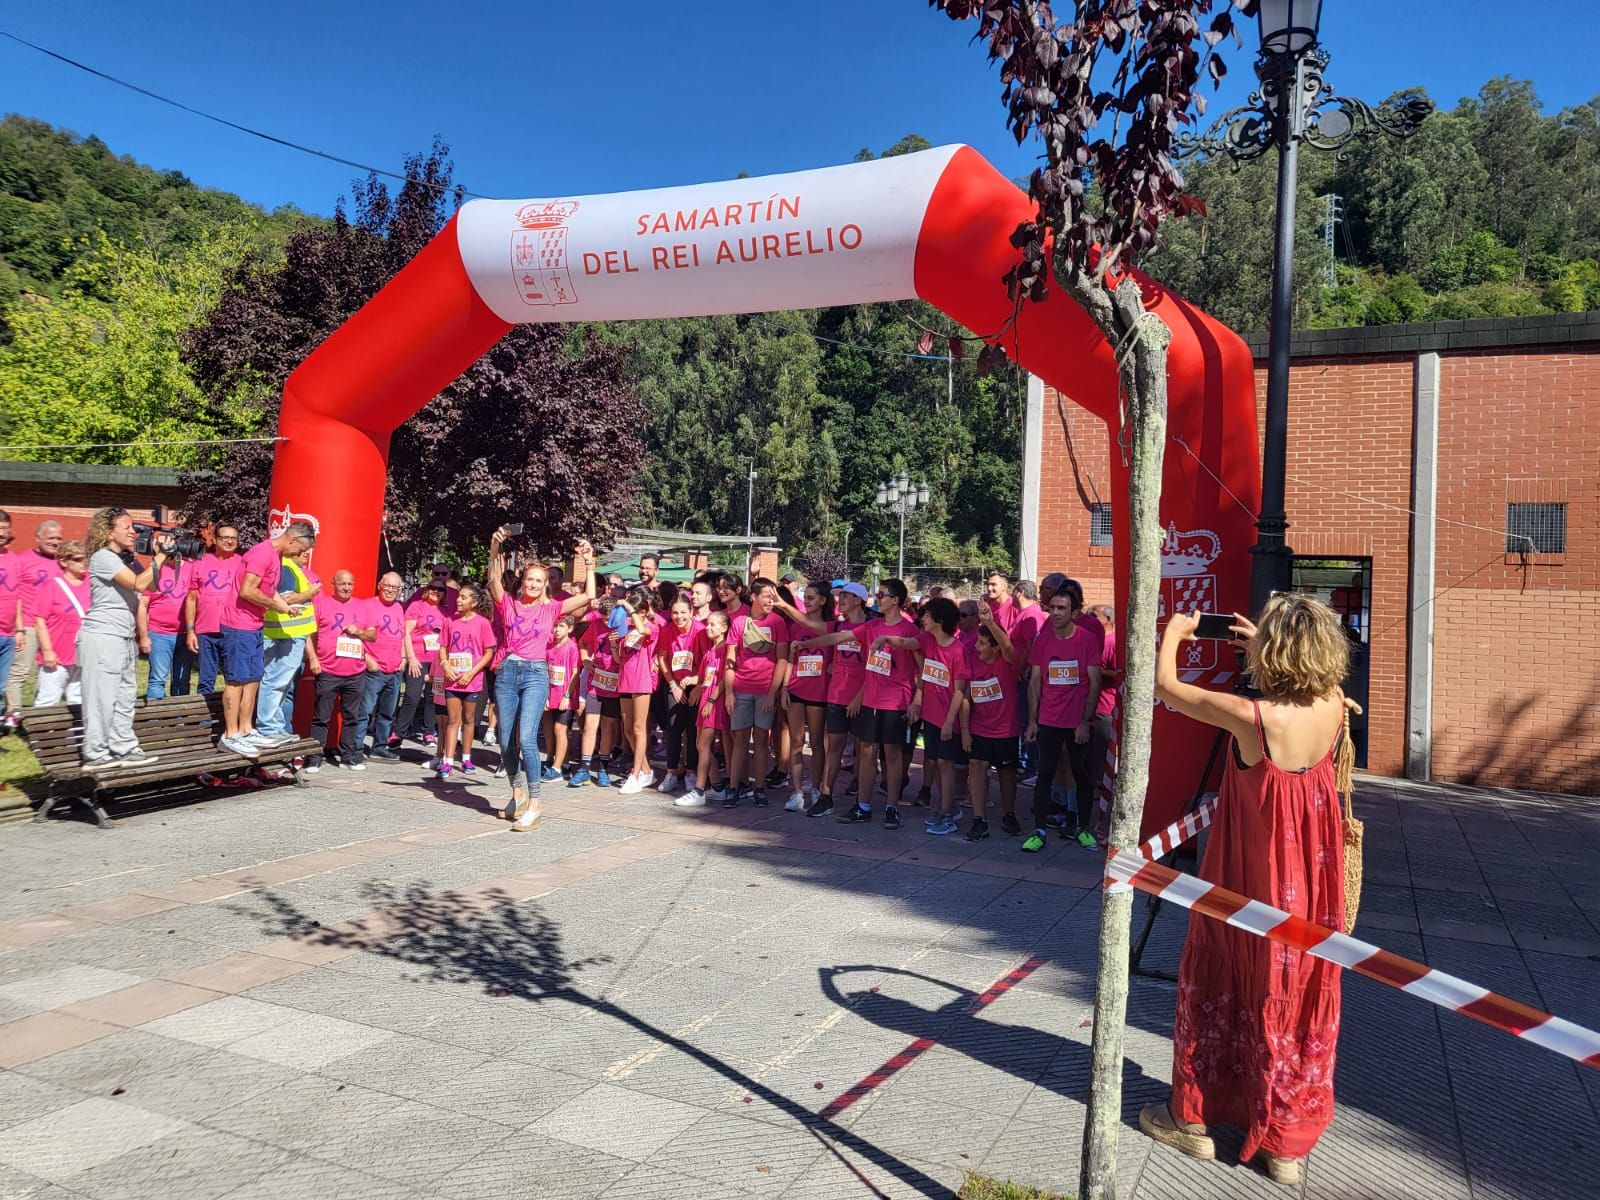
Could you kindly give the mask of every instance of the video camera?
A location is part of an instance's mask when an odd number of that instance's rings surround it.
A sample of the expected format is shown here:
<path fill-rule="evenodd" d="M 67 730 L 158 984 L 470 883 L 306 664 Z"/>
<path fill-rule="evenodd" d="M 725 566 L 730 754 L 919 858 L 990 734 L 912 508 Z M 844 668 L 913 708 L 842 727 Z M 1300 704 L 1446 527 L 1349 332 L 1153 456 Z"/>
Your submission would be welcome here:
<path fill-rule="evenodd" d="M 134 522 L 136 536 L 134 550 L 137 555 L 150 557 L 158 547 L 172 560 L 199 560 L 208 550 L 199 532 L 170 523 L 170 510 L 158 505 L 153 512 L 155 523 Z"/>

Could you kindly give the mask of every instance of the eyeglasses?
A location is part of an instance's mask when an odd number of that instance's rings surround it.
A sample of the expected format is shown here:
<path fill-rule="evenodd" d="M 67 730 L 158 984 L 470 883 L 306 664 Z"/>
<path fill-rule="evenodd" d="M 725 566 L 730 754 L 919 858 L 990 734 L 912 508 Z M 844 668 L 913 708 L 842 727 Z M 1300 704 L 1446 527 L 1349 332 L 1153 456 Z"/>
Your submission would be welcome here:
<path fill-rule="evenodd" d="M 398 592 L 402 589 L 397 585 L 381 585 L 380 590 L 384 592 Z"/>
<path fill-rule="evenodd" d="M 875 594 L 877 599 L 888 599 L 893 598 L 893 593 L 885 591 L 879 591 Z"/>
<path fill-rule="evenodd" d="M 59 561 L 68 562 L 86 562 L 86 556 L 80 555 L 75 555 L 73 556 L 61 556 Z"/>
<path fill-rule="evenodd" d="M 239 540 L 237 535 L 218 535 L 215 540 L 220 543 L 235 543 Z"/>

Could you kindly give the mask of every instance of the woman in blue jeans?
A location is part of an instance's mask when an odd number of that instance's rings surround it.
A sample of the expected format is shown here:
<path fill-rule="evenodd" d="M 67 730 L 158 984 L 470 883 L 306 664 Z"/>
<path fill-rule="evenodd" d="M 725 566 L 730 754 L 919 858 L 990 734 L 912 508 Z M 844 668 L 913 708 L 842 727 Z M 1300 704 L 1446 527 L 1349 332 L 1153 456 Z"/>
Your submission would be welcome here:
<path fill-rule="evenodd" d="M 541 813 L 536 801 L 541 787 L 536 737 L 545 710 L 549 687 L 547 653 L 556 619 L 564 615 L 574 615 L 587 608 L 594 598 L 594 551 L 587 540 L 579 542 L 576 555 L 584 568 L 584 593 L 560 601 L 548 594 L 548 576 L 544 565 L 533 563 L 521 569 L 517 594 L 513 595 L 505 587 L 507 562 L 501 546 L 510 532 L 503 526 L 492 536 L 488 576 L 489 589 L 501 622 L 504 658 L 496 672 L 495 695 L 502 766 L 511 788 L 511 798 L 502 815 L 511 820 L 513 831 L 529 831 L 539 824 Z"/>

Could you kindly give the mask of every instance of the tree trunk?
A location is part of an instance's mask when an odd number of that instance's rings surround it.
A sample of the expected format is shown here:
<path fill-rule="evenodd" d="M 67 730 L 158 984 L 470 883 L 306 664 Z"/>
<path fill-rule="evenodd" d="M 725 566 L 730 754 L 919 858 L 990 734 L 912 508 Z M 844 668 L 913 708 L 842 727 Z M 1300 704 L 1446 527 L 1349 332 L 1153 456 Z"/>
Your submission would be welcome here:
<path fill-rule="evenodd" d="M 1117 775 L 1109 837 L 1111 846 L 1128 850 L 1138 845 L 1151 753 L 1162 528 L 1159 513 L 1166 432 L 1168 327 L 1155 315 L 1144 311 L 1136 284 L 1125 280 L 1109 295 L 1095 284 L 1110 309 L 1112 345 L 1118 350 L 1127 405 L 1130 469 L 1127 501 L 1129 518 L 1129 586 L 1123 642 L 1126 669 Z M 1079 1200 L 1117 1200 L 1117 1141 L 1122 1124 L 1123 1038 L 1130 977 L 1129 933 L 1134 893 L 1125 890 L 1103 895 L 1097 966 L 1090 1091 L 1082 1154 Z M 1094 316 L 1099 306 L 1081 293 L 1088 282 L 1079 275 L 1069 288 Z"/>

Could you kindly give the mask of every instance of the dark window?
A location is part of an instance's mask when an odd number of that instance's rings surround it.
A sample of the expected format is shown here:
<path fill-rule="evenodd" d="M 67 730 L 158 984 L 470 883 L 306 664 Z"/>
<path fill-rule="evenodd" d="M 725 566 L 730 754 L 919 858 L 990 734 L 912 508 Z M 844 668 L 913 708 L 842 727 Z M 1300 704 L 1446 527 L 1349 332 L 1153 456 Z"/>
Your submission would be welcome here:
<path fill-rule="evenodd" d="M 1567 505 L 1563 502 L 1526 502 L 1506 504 L 1506 553 L 1565 554 L 1566 544 Z"/>
<path fill-rule="evenodd" d="M 1111 546 L 1113 541 L 1111 505 L 1107 503 L 1096 502 L 1090 505 L 1090 526 L 1089 545 L 1094 546 Z"/>

